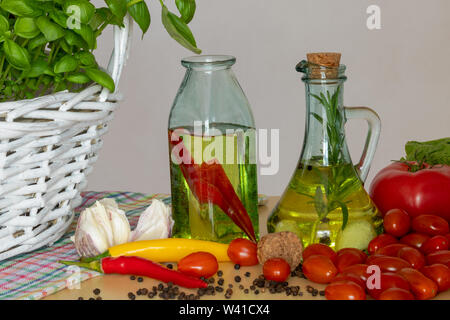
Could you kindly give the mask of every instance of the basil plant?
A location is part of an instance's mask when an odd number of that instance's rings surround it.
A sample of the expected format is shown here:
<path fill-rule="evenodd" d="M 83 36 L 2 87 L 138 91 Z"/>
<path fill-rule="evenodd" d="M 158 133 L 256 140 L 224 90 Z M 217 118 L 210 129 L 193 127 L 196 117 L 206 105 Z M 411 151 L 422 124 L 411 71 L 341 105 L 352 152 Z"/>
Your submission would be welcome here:
<path fill-rule="evenodd" d="M 97 39 L 105 28 L 111 25 L 122 26 L 127 12 L 141 29 L 144 36 L 149 29 L 151 20 L 149 10 L 144 0 L 104 0 L 105 6 L 97 7 L 88 0 L 0 0 L 0 101 L 17 100 L 25 99 L 63 90 L 77 91 L 92 83 L 97 83 L 114 92 L 114 83 L 110 76 L 100 68 L 93 53 L 97 46 Z M 200 53 L 193 35 L 188 26 L 194 15 L 196 7 L 195 0 L 174 0 L 179 14 L 172 13 L 162 0 L 160 0 L 162 22 L 169 35 L 183 46 L 196 53 Z"/>

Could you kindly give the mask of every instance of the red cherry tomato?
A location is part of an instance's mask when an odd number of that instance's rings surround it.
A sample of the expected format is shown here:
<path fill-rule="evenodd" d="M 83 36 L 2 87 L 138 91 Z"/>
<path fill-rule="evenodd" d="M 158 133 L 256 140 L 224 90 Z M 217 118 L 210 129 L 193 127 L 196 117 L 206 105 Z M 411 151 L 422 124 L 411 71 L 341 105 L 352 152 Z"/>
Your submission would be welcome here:
<path fill-rule="evenodd" d="M 367 258 L 365 263 L 368 265 L 373 265 L 373 261 L 378 258 L 381 257 L 388 257 L 385 255 L 377 254 L 373 254 L 375 255 L 372 255 Z"/>
<path fill-rule="evenodd" d="M 421 248 L 422 252 L 427 255 L 437 251 L 446 250 L 450 249 L 449 248 L 449 244 L 448 240 L 445 236 L 439 235 L 435 236 L 434 236 L 426 241 Z"/>
<path fill-rule="evenodd" d="M 351 274 L 359 276 L 365 284 L 369 275 L 367 272 L 367 268 L 370 266 L 367 264 L 355 264 L 344 269 L 342 272 L 343 275 L 347 275 Z"/>
<path fill-rule="evenodd" d="M 178 263 L 178 271 L 187 275 L 200 278 L 201 277 L 209 278 L 217 272 L 218 268 L 218 263 L 216 258 L 213 254 L 206 252 L 196 252 L 188 255 L 181 259 Z"/>
<path fill-rule="evenodd" d="M 344 249 L 340 249 L 337 253 L 337 256 L 348 253 L 352 253 L 357 255 L 360 257 L 361 263 L 365 263 L 364 262 L 367 258 L 367 254 L 365 253 L 361 250 L 354 248 L 342 248 Z"/>
<path fill-rule="evenodd" d="M 398 251 L 403 248 L 406 247 L 408 247 L 409 246 L 401 243 L 394 243 L 396 244 L 391 244 L 377 250 L 376 253 L 377 254 L 388 256 L 396 257 L 398 255 Z"/>
<path fill-rule="evenodd" d="M 390 272 L 386 273 L 382 273 L 380 276 L 380 281 L 379 283 L 380 287 L 379 289 L 375 288 L 370 289 L 369 287 L 368 289 L 368 293 L 375 299 L 379 299 L 381 293 L 388 289 L 393 288 L 400 288 L 406 290 L 410 290 L 410 288 L 409 284 L 407 280 L 401 276 L 395 273 L 391 273 Z"/>
<path fill-rule="evenodd" d="M 448 222 L 444 219 L 438 216 L 432 215 L 422 215 L 415 217 L 412 221 L 412 229 L 417 232 L 426 234 L 431 236 L 440 235 L 444 235 L 449 233 L 449 226 Z"/>
<path fill-rule="evenodd" d="M 398 251 L 398 257 L 408 262 L 415 269 L 419 270 L 423 267 L 425 266 L 426 262 L 425 256 L 418 250 L 414 248 L 410 247 L 406 247 L 401 249 Z"/>
<path fill-rule="evenodd" d="M 385 231 L 386 232 L 396 237 L 400 237 L 408 233 L 410 229 L 411 223 L 409 215 L 404 210 L 398 209 L 391 209 L 385 214 L 383 223 Z"/>
<path fill-rule="evenodd" d="M 422 300 L 426 300 L 435 297 L 438 292 L 438 287 L 436 283 L 432 280 L 428 278 L 416 269 L 410 268 L 404 268 L 398 272 L 398 273 L 405 278 L 408 282 L 410 286 L 412 291 L 417 299 Z"/>
<path fill-rule="evenodd" d="M 450 268 L 450 251 L 448 250 L 441 250 L 443 251 L 438 251 L 430 254 L 426 256 L 427 263 L 428 265 L 437 264 L 443 264 Z"/>
<path fill-rule="evenodd" d="M 263 266 L 263 274 L 266 279 L 278 282 L 283 282 L 289 277 L 290 273 L 290 266 L 284 259 L 278 258 L 267 259 Z"/>
<path fill-rule="evenodd" d="M 329 257 L 333 263 L 337 260 L 336 259 L 337 255 L 335 251 L 328 246 L 323 244 L 318 243 L 316 244 L 312 244 L 305 248 L 305 249 L 302 254 L 303 260 L 304 261 L 309 257 L 313 255 L 321 255 Z"/>
<path fill-rule="evenodd" d="M 414 300 L 414 297 L 412 293 L 408 290 L 403 289 L 399 288 L 390 288 L 380 294 L 379 299 L 380 300 Z"/>
<path fill-rule="evenodd" d="M 379 266 L 382 272 L 397 272 L 402 269 L 405 268 L 411 267 L 411 265 L 406 261 L 397 257 L 384 256 L 376 258 L 372 262 L 372 264 L 375 265 Z"/>
<path fill-rule="evenodd" d="M 361 255 L 357 254 L 358 253 L 348 251 L 340 254 L 338 254 L 336 261 L 336 266 L 339 272 L 341 272 L 347 267 L 355 264 L 359 264 L 363 263 L 366 259 L 362 259 Z"/>
<path fill-rule="evenodd" d="M 443 292 L 450 289 L 450 268 L 445 265 L 441 264 L 434 264 L 425 267 L 421 269 L 421 272 L 427 277 L 431 279 L 438 285 L 439 291 L 439 292 Z"/>
<path fill-rule="evenodd" d="M 366 282 L 358 275 L 351 273 L 344 274 L 340 273 L 334 278 L 333 278 L 332 282 L 340 281 L 344 280 L 345 281 L 352 281 L 359 285 L 359 286 L 365 290 L 366 288 Z"/>
<path fill-rule="evenodd" d="M 233 263 L 238 264 L 242 266 L 252 266 L 258 264 L 257 251 L 257 245 L 253 242 L 247 239 L 242 238 L 238 238 L 233 240 L 229 245 L 227 252 L 228 256 Z"/>
<path fill-rule="evenodd" d="M 430 236 L 424 234 L 416 233 L 411 233 L 401 238 L 400 241 L 402 243 L 408 245 L 417 249 L 420 249 L 425 242 L 429 239 L 430 239 Z"/>
<path fill-rule="evenodd" d="M 335 266 L 329 257 L 320 255 L 314 255 L 309 257 L 303 262 L 302 269 L 303 273 L 307 278 L 313 282 L 318 283 L 322 283 L 322 284 L 331 282 L 333 278 L 338 274 L 337 270 Z"/>
<path fill-rule="evenodd" d="M 371 241 L 368 246 L 368 251 L 371 255 L 375 253 L 375 252 L 383 247 L 388 246 L 386 245 L 397 243 L 398 241 L 396 238 L 389 234 L 381 234 L 379 235 L 373 239 Z"/>
<path fill-rule="evenodd" d="M 365 300 L 366 296 L 365 291 L 358 285 L 355 282 L 351 281 L 340 280 L 332 283 L 327 286 L 325 290 L 325 296 L 327 300 Z"/>

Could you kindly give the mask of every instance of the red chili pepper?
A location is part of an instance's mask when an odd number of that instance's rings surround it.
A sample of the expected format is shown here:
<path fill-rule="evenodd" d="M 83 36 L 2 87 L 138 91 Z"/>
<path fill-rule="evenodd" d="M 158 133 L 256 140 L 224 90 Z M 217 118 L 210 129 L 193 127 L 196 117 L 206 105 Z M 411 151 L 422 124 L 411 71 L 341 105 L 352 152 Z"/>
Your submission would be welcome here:
<path fill-rule="evenodd" d="M 208 162 L 204 162 L 200 165 L 195 163 L 192 157 L 180 138 L 174 132 L 170 132 L 169 142 L 173 147 L 181 143 L 181 149 L 179 153 L 180 167 L 184 177 L 193 193 L 201 204 L 208 203 L 212 203 L 220 207 L 224 213 L 228 215 L 237 226 L 241 228 L 252 241 L 256 242 L 256 238 L 253 226 L 250 218 L 244 206 L 236 193 L 223 168 L 215 159 Z M 182 161 L 182 159 L 188 159 L 189 161 Z"/>
<path fill-rule="evenodd" d="M 171 282 L 176 285 L 187 288 L 207 288 L 207 283 L 197 278 L 182 274 L 181 272 L 169 269 L 149 260 L 137 257 L 127 256 L 121 256 L 116 258 L 106 257 L 99 260 L 88 262 L 60 261 L 60 263 L 67 265 L 75 265 L 97 271 L 106 274 L 120 274 L 144 276 L 158 280 L 166 283 Z"/>

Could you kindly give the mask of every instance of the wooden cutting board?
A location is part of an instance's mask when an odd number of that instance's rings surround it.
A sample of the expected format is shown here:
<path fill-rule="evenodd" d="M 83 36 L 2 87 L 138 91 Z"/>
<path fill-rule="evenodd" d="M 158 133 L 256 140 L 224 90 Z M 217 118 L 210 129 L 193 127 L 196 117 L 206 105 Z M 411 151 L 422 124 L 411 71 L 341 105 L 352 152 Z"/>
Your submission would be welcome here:
<path fill-rule="evenodd" d="M 221 263 L 219 269 L 223 271 L 224 284 L 223 285 L 224 291 L 213 296 L 207 295 L 201 297 L 202 300 L 219 299 L 225 299 L 225 291 L 231 283 L 233 292 L 231 299 L 236 300 L 244 300 L 248 299 L 263 300 L 307 300 L 314 299 L 321 300 L 325 298 L 319 294 L 314 296 L 306 290 L 310 286 L 320 291 L 324 291 L 325 285 L 316 284 L 302 278 L 292 276 L 289 280 L 289 286 L 300 286 L 300 291 L 302 295 L 293 296 L 291 295 L 287 296 L 285 292 L 271 294 L 268 289 L 263 290 L 259 289 L 258 295 L 251 290 L 246 294 L 244 290 L 252 285 L 253 280 L 262 274 L 262 266 L 242 267 L 235 271 L 233 263 Z M 154 286 L 157 286 L 159 282 L 149 278 L 142 277 L 142 282 L 138 282 L 137 279 L 131 281 L 130 276 L 118 275 L 104 275 L 82 282 L 79 289 L 65 289 L 45 298 L 47 300 L 72 300 L 81 297 L 84 299 L 94 298 L 98 297 L 92 292 L 96 289 L 100 289 L 100 295 L 102 299 L 111 300 L 127 300 L 129 292 L 133 293 L 137 300 L 150 300 L 147 296 L 139 295 L 135 294 L 138 290 L 143 288 L 150 289 Z M 262 235 L 267 233 L 266 223 L 268 216 L 280 197 L 269 197 L 267 204 L 259 208 L 260 220 L 260 231 Z M 450 300 L 450 290 L 437 296 L 435 300 Z M 195 294 L 197 290 L 191 289 L 181 289 L 187 294 Z M 235 276 L 240 276 L 241 280 L 239 283 L 235 281 Z M 249 277 L 244 276 L 246 272 L 250 273 Z M 157 295 L 152 300 L 160 299 Z M 244 289 L 238 288 L 241 284 Z M 219 277 L 215 275 L 216 282 Z"/>

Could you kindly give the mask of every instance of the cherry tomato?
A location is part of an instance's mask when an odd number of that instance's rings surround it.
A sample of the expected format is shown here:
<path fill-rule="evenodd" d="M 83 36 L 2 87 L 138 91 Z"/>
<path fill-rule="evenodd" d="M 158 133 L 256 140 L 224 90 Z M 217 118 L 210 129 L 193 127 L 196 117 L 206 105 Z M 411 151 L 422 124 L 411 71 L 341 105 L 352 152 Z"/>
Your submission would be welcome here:
<path fill-rule="evenodd" d="M 358 253 L 348 251 L 340 254 L 338 254 L 336 261 L 336 266 L 339 272 L 341 272 L 347 267 L 356 264 L 360 264 L 364 262 L 366 258 L 362 259 L 360 254 L 356 254 Z"/>
<path fill-rule="evenodd" d="M 318 283 L 322 283 L 322 284 L 331 282 L 333 278 L 338 274 L 337 270 L 335 266 L 329 257 L 320 255 L 312 255 L 305 260 L 302 267 L 303 273 L 306 277 L 313 282 Z"/>
<path fill-rule="evenodd" d="M 369 275 L 367 272 L 367 268 L 370 266 L 366 264 L 356 264 L 345 268 L 342 272 L 342 274 L 345 275 L 353 274 L 359 276 L 366 284 L 367 279 Z"/>
<path fill-rule="evenodd" d="M 228 256 L 233 263 L 238 264 L 242 266 L 252 266 L 258 264 L 257 251 L 257 245 L 253 242 L 247 239 L 242 238 L 238 238 L 233 240 L 229 245 L 227 252 Z"/>
<path fill-rule="evenodd" d="M 351 273 L 344 274 L 340 273 L 334 279 L 333 277 L 332 283 L 338 281 L 343 281 L 341 280 L 348 281 L 352 281 L 359 285 L 359 286 L 365 290 L 366 288 L 366 283 L 359 275 Z"/>
<path fill-rule="evenodd" d="M 415 217 L 412 221 L 412 229 L 417 232 L 426 234 L 431 236 L 438 235 L 444 235 L 449 233 L 449 226 L 448 222 L 444 219 L 438 216 L 432 215 L 422 215 Z"/>
<path fill-rule="evenodd" d="M 427 277 L 431 279 L 438 285 L 439 291 L 439 292 L 443 292 L 450 289 L 450 268 L 445 265 L 441 264 L 434 264 L 425 267 L 421 269 L 421 272 Z"/>
<path fill-rule="evenodd" d="M 283 282 L 289 277 L 290 273 L 290 266 L 284 259 L 278 258 L 267 259 L 263 266 L 263 274 L 266 279 L 278 282 Z"/>
<path fill-rule="evenodd" d="M 357 255 L 360 257 L 361 263 L 364 263 L 367 258 L 367 254 L 365 253 L 361 250 L 354 248 L 342 248 L 344 249 L 340 249 L 337 253 L 337 256 L 348 253 L 352 253 Z"/>
<path fill-rule="evenodd" d="M 341 280 L 332 283 L 327 286 L 325 290 L 325 296 L 327 300 L 365 300 L 366 296 L 365 292 L 359 285 L 352 281 Z"/>
<path fill-rule="evenodd" d="M 447 239 L 449 243 L 450 246 L 450 233 L 446 234 L 445 236 Z"/>
<path fill-rule="evenodd" d="M 448 240 L 445 236 L 439 235 L 435 236 L 434 236 L 426 241 L 421 248 L 422 252 L 427 255 L 437 251 L 446 250 L 450 249 L 449 248 L 449 244 Z"/>
<path fill-rule="evenodd" d="M 398 255 L 398 251 L 403 248 L 406 247 L 408 247 L 409 246 L 401 243 L 394 243 L 396 244 L 391 244 L 381 248 L 380 249 L 376 251 L 376 254 L 395 257 Z"/>
<path fill-rule="evenodd" d="M 386 232 L 396 237 L 400 237 L 408 233 L 409 229 L 410 231 L 411 223 L 410 218 L 406 211 L 399 209 L 391 209 L 385 214 L 383 223 L 385 231 Z"/>
<path fill-rule="evenodd" d="M 372 255 L 367 258 L 365 263 L 368 265 L 373 265 L 373 261 L 377 258 L 382 257 L 388 257 L 385 255 L 378 254 L 374 254 Z"/>
<path fill-rule="evenodd" d="M 414 248 L 410 247 L 406 247 L 401 249 L 398 251 L 398 257 L 408 262 L 415 269 L 419 270 L 423 267 L 425 266 L 426 262 L 425 256 L 418 250 Z"/>
<path fill-rule="evenodd" d="M 401 238 L 400 241 L 402 243 L 408 245 L 417 249 L 420 249 L 424 242 L 425 243 L 429 238 L 430 240 L 430 236 L 424 234 L 416 233 L 411 233 Z"/>
<path fill-rule="evenodd" d="M 371 241 L 368 246 L 368 250 L 369 254 L 373 254 L 378 250 L 383 247 L 388 246 L 386 245 L 397 243 L 398 241 L 396 238 L 389 234 L 381 234 L 379 235 L 373 239 Z"/>
<path fill-rule="evenodd" d="M 302 254 L 303 260 L 304 261 L 309 257 L 313 255 L 321 255 L 329 257 L 333 263 L 337 260 L 336 259 L 337 255 L 335 251 L 328 246 L 323 244 L 318 243 L 316 244 L 312 244 L 310 245 L 306 248 L 305 249 Z"/>
<path fill-rule="evenodd" d="M 382 257 L 378 257 L 372 261 L 372 264 L 375 265 L 379 266 L 382 272 L 396 272 L 404 268 L 407 268 L 412 266 L 406 261 L 397 257 L 383 256 Z"/>
<path fill-rule="evenodd" d="M 408 290 L 403 289 L 399 288 L 391 288 L 384 291 L 379 295 L 379 300 L 414 300 L 414 297 L 412 293 Z"/>
<path fill-rule="evenodd" d="M 410 287 L 408 281 L 403 277 L 395 273 L 388 272 L 386 273 L 382 273 L 380 276 L 380 283 L 379 281 L 380 288 L 371 288 L 373 289 L 368 288 L 368 293 L 375 299 L 379 299 L 381 293 L 388 289 L 393 288 L 400 288 L 406 290 L 410 290 Z"/>
<path fill-rule="evenodd" d="M 437 264 L 435 263 L 443 264 L 450 268 L 450 251 L 448 250 L 442 250 L 430 254 L 426 256 L 427 263 L 428 265 Z"/>
<path fill-rule="evenodd" d="M 178 263 L 178 271 L 191 276 L 200 278 L 201 277 L 209 278 L 217 272 L 218 268 L 218 263 L 216 258 L 213 254 L 206 252 L 195 252 L 188 255 L 181 259 Z"/>
<path fill-rule="evenodd" d="M 412 291 L 417 299 L 422 300 L 426 300 L 435 297 L 438 291 L 438 287 L 436 283 L 432 280 L 428 278 L 416 269 L 410 268 L 402 268 L 398 273 L 405 278 L 408 282 L 410 286 Z"/>

